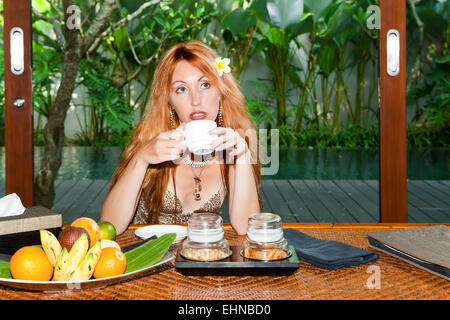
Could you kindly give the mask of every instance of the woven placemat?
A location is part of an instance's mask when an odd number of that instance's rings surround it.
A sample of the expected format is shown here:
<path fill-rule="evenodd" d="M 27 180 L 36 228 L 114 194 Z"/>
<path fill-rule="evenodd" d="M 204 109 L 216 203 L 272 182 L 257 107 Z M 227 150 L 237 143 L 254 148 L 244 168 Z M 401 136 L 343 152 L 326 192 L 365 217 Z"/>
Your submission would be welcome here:
<path fill-rule="evenodd" d="M 360 266 L 346 267 L 333 271 L 325 270 L 304 262 L 300 262 L 300 268 L 291 276 L 184 276 L 177 272 L 173 266 L 173 261 L 161 267 L 157 271 L 145 276 L 96 290 L 74 291 L 65 291 L 58 293 L 29 292 L 0 286 L 0 299 L 125 299 L 174 299 L 178 300 L 241 299 L 259 300 L 292 299 L 412 299 L 450 299 L 450 283 L 444 279 L 383 253 L 379 253 L 380 257 L 376 262 Z M 380 231 L 380 228 L 362 229 L 297 228 L 302 232 L 321 239 L 340 241 L 359 247 L 368 249 L 367 232 Z M 138 241 L 131 229 L 118 237 L 119 243 L 123 246 Z M 232 245 L 239 245 L 246 237 L 237 235 L 230 229 L 226 229 L 225 236 Z M 172 246 L 171 251 L 177 250 L 176 246 Z"/>

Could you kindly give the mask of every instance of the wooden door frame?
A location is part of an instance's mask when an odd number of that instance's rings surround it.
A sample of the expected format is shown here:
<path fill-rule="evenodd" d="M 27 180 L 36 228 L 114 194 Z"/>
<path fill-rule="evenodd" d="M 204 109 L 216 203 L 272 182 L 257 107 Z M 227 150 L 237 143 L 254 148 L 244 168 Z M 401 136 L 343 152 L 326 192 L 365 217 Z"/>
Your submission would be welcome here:
<path fill-rule="evenodd" d="M 31 0 L 5 0 L 3 4 L 4 8 L 4 51 L 5 117 L 5 194 L 15 193 L 19 196 L 24 206 L 29 207 L 33 205 L 34 201 L 33 189 L 34 185 L 33 119 L 32 82 L 32 33 Z M 15 26 L 22 29 L 23 33 L 24 55 L 24 67 L 22 74 L 14 74 L 11 69 L 10 48 L 10 33 Z M 23 99 L 23 105 L 14 106 L 14 102 L 18 99 Z"/>
<path fill-rule="evenodd" d="M 406 152 L 407 148 L 406 137 L 406 13 L 406 0 L 380 0 L 380 21 L 379 50 L 380 65 L 379 76 L 379 104 L 380 109 L 379 124 L 379 175 L 380 223 L 406 223 L 408 219 L 407 208 L 407 167 Z M 387 32 L 392 29 L 396 29 L 399 33 L 400 45 L 400 58 L 399 73 L 393 77 L 387 73 Z"/>

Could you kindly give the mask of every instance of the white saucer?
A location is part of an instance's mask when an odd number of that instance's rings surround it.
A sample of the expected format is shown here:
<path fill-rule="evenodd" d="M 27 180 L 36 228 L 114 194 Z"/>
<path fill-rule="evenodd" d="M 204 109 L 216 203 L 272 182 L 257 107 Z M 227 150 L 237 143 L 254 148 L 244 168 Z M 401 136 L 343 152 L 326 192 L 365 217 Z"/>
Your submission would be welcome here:
<path fill-rule="evenodd" d="M 158 237 L 162 236 L 163 234 L 172 233 L 176 233 L 177 235 L 173 243 L 177 243 L 187 237 L 187 227 L 183 226 L 175 225 L 152 225 L 150 226 L 142 227 L 135 230 L 135 235 L 144 240 L 145 240 L 154 235 Z"/>

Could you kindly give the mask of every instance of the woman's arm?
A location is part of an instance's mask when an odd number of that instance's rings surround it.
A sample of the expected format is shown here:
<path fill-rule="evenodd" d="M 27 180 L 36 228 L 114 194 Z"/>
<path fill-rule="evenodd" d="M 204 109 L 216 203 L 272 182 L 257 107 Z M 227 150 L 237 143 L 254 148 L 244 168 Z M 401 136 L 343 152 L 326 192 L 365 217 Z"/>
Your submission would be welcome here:
<path fill-rule="evenodd" d="M 101 219 L 103 221 L 110 221 L 115 227 L 118 234 L 119 234 L 126 230 L 133 217 L 141 192 L 141 186 L 148 166 L 149 165 L 135 157 L 133 157 L 121 176 L 108 194 L 102 206 Z"/>
<path fill-rule="evenodd" d="M 248 217 L 253 214 L 260 213 L 260 210 L 258 192 L 253 173 L 253 166 L 252 166 L 250 153 L 248 150 L 247 153 L 237 159 L 235 166 L 230 166 L 229 175 L 230 192 L 229 197 L 229 209 L 230 221 L 232 226 L 239 235 L 246 234 L 247 229 Z"/>
<path fill-rule="evenodd" d="M 181 154 L 186 150 L 186 146 L 180 142 L 185 138 L 180 125 L 177 129 L 161 133 L 144 144 L 133 156 L 124 171 L 108 194 L 102 206 L 101 220 L 110 221 L 115 227 L 118 234 L 126 230 L 134 215 L 142 189 L 142 183 L 147 169 L 150 164 L 155 164 L 167 161 L 172 161 L 180 159 Z"/>

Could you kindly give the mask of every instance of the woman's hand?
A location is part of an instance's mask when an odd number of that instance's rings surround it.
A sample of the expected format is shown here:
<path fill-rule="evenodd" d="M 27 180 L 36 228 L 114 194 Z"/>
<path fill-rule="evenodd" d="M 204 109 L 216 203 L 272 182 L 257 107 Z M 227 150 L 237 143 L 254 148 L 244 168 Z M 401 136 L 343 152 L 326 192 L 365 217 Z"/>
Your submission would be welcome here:
<path fill-rule="evenodd" d="M 186 145 L 182 143 L 185 138 L 182 124 L 177 129 L 163 132 L 154 137 L 139 148 L 135 155 L 137 159 L 147 164 L 156 164 L 168 161 L 175 161 L 179 160 L 186 149 Z"/>
<path fill-rule="evenodd" d="M 249 149 L 247 144 L 244 138 L 236 131 L 230 128 L 218 127 L 211 130 L 208 133 L 218 135 L 218 138 L 211 143 L 216 152 L 226 150 L 227 156 L 231 157 L 236 156 L 238 160 L 244 155 L 248 154 Z"/>

